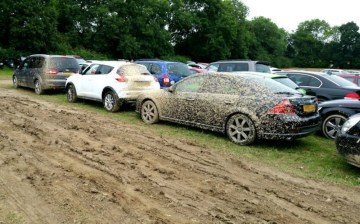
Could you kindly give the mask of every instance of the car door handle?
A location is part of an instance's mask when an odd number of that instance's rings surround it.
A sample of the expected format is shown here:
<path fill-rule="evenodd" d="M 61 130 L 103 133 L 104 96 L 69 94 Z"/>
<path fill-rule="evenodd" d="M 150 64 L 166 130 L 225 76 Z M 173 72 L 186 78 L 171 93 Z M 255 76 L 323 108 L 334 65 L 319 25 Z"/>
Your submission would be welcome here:
<path fill-rule="evenodd" d="M 225 101 L 224 103 L 227 105 L 231 105 L 235 103 L 231 101 Z"/>
<path fill-rule="evenodd" d="M 188 98 L 185 100 L 190 101 L 194 101 L 196 99 L 192 98 Z"/>

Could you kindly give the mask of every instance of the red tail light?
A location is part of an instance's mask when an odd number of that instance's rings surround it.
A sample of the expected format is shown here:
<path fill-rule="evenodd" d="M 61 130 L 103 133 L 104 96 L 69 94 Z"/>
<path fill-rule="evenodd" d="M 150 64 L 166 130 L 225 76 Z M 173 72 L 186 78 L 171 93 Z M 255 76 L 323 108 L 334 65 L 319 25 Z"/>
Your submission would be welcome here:
<path fill-rule="evenodd" d="M 359 94 L 352 92 L 353 93 L 349 93 L 344 96 L 344 98 L 356 99 L 360 99 L 360 98 Z"/>
<path fill-rule="evenodd" d="M 117 78 L 116 77 L 116 81 L 121 82 L 127 82 L 128 80 L 125 76 L 125 75 L 121 73 L 116 73 L 120 76 Z"/>
<path fill-rule="evenodd" d="M 272 108 L 268 110 L 268 114 L 295 114 L 295 111 L 292 105 L 288 99 L 285 99 L 276 105 Z"/>
<path fill-rule="evenodd" d="M 60 72 L 56 69 L 49 69 L 48 74 L 55 75 L 56 75 Z"/>
<path fill-rule="evenodd" d="M 170 81 L 169 77 L 165 74 L 163 76 L 163 84 L 166 86 L 170 85 Z"/>

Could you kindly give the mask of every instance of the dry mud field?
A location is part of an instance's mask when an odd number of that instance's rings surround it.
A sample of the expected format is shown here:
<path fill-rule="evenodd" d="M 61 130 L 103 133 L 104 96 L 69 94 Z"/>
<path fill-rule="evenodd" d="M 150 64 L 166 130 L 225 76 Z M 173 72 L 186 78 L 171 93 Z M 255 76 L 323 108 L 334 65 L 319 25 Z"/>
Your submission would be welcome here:
<path fill-rule="evenodd" d="M 5 89 L 0 87 L 0 223 L 175 223 L 360 223 L 360 189 L 356 187 L 346 187 L 294 177 L 243 159 L 224 154 L 216 150 L 187 140 L 174 138 L 165 138 L 150 131 L 144 126 L 125 123 L 83 109 L 75 108 L 70 104 L 63 106 L 43 101 L 33 97 L 23 95 L 15 89 Z"/>

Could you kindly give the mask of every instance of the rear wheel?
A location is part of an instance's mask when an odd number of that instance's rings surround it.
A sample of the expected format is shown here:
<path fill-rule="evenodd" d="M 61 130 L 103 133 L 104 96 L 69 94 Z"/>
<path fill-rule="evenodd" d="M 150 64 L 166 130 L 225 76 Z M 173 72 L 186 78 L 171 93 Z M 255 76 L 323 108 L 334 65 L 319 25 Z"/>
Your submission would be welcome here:
<path fill-rule="evenodd" d="M 331 115 L 326 117 L 322 123 L 321 128 L 323 133 L 325 137 L 332 139 L 335 139 L 336 135 L 341 131 L 341 129 L 347 118 L 343 115 L 339 114 L 333 114 Z"/>
<path fill-rule="evenodd" d="M 77 95 L 76 90 L 74 85 L 69 85 L 67 88 L 67 98 L 68 102 L 69 102 L 73 103 L 77 101 Z"/>
<path fill-rule="evenodd" d="M 13 76 L 13 86 L 14 88 L 18 88 L 19 87 L 17 77 L 15 76 Z"/>
<path fill-rule="evenodd" d="M 118 98 L 117 94 L 112 91 L 109 91 L 105 93 L 103 100 L 104 107 L 107 111 L 111 112 L 115 112 L 119 111 L 121 105 Z"/>
<path fill-rule="evenodd" d="M 243 114 L 238 114 L 231 116 L 227 123 L 226 128 L 226 132 L 231 141 L 232 141 L 237 144 L 242 145 L 248 145 L 254 142 L 256 138 L 256 131 L 254 123 L 249 117 Z"/>
<path fill-rule="evenodd" d="M 153 101 L 147 100 L 149 101 L 144 102 L 141 107 L 141 116 L 142 120 L 146 123 L 151 124 L 155 123 L 159 121 L 159 114 L 156 106 Z"/>
<path fill-rule="evenodd" d="M 36 79 L 34 84 L 35 88 L 34 89 L 36 94 L 41 95 L 39 94 L 43 94 L 44 91 L 43 91 L 40 80 Z"/>

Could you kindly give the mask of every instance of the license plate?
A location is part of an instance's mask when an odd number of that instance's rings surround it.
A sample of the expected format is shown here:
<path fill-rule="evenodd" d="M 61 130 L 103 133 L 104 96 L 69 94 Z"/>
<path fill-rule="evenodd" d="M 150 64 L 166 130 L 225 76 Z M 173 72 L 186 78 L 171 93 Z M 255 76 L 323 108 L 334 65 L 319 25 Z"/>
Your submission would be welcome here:
<path fill-rule="evenodd" d="M 68 76 L 74 73 L 70 72 L 63 72 L 63 75 Z"/>
<path fill-rule="evenodd" d="M 306 112 L 315 112 L 315 105 L 313 104 L 309 105 L 303 105 L 303 111 Z"/>
<path fill-rule="evenodd" d="M 136 82 L 136 85 L 140 87 L 143 87 L 150 86 L 150 82 Z"/>

